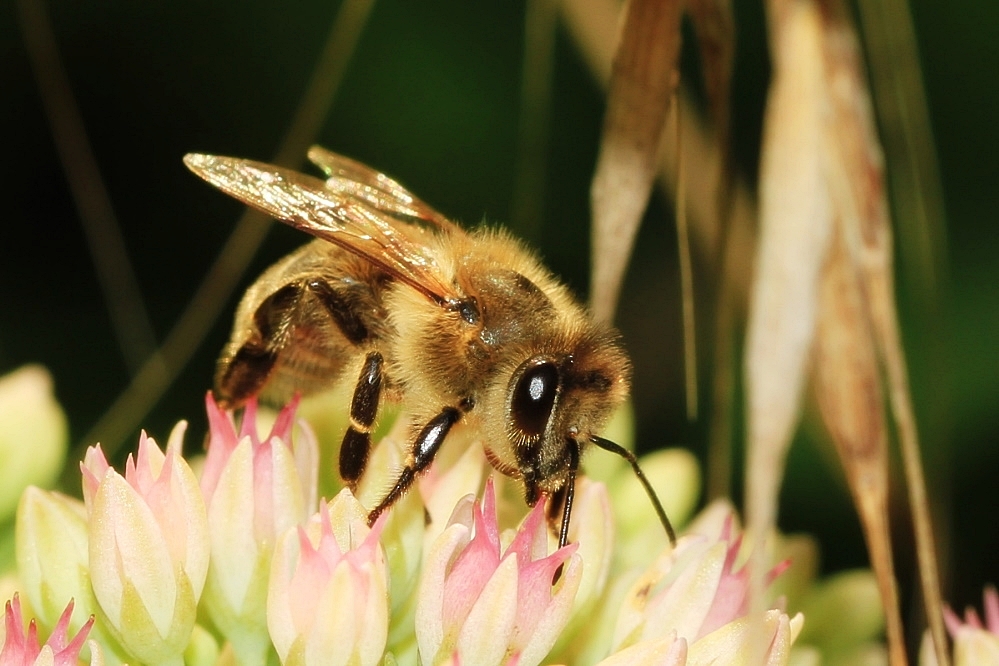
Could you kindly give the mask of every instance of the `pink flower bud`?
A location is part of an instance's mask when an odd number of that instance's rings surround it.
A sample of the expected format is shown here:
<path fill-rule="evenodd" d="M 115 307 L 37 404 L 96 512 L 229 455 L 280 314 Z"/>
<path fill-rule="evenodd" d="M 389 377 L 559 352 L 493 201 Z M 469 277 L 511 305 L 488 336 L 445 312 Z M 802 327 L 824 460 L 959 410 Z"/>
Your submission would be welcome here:
<path fill-rule="evenodd" d="M 533 665 L 539 663 L 551 649 L 568 620 L 582 572 L 582 563 L 574 543 L 547 556 L 548 538 L 543 503 L 538 502 L 502 554 L 496 514 L 494 487 L 489 480 L 481 506 L 468 497 L 455 508 L 451 523 L 434 543 L 428 554 L 417 607 L 416 633 L 421 657 L 424 664 L 437 664 L 456 659 L 463 663 Z M 559 580 L 553 584 L 556 572 L 561 570 Z"/>
<path fill-rule="evenodd" d="M 344 489 L 331 503 L 321 505 L 319 514 L 310 519 L 307 525 L 290 529 L 278 541 L 272 562 L 267 607 L 267 620 L 271 638 L 282 663 L 374 666 L 382 661 L 388 633 L 388 581 L 384 555 L 378 541 L 384 518 L 371 529 L 366 526 L 366 510 Z"/>
<path fill-rule="evenodd" d="M 5 635 L 2 649 L 0 649 L 0 666 L 77 666 L 81 650 L 94 621 L 93 615 L 72 639 L 67 636 L 74 603 L 70 601 L 49 638 L 43 646 L 39 643 L 37 625 L 33 619 L 25 632 L 19 597 L 15 595 L 12 600 L 8 601 L 5 608 Z M 96 666 L 103 661 L 99 648 L 91 642 L 91 665 Z"/>
<path fill-rule="evenodd" d="M 318 448 L 310 429 L 302 422 L 299 439 L 292 446 L 292 434 L 297 398 L 280 412 L 269 435 L 261 439 L 256 428 L 256 401 L 248 402 L 238 434 L 230 415 L 220 409 L 209 393 L 206 398 L 210 435 L 201 486 L 207 506 L 211 549 L 211 557 L 204 597 L 205 610 L 219 630 L 229 639 L 241 661 L 262 663 L 270 646 L 266 617 L 267 577 L 275 543 L 281 534 L 306 520 L 314 507 L 317 472 Z"/>
<path fill-rule="evenodd" d="M 999 593 L 994 586 L 988 585 L 984 592 L 984 621 L 976 609 L 971 607 L 966 609 L 963 619 L 949 608 L 944 608 L 944 618 L 947 629 L 953 640 L 953 658 L 955 666 L 968 666 L 999 663 L 999 605 Z M 924 638 L 920 656 L 920 664 L 936 666 L 937 662 L 929 632 Z"/>
<path fill-rule="evenodd" d="M 748 609 L 748 571 L 738 559 L 742 542 L 734 526 L 734 515 L 729 509 L 721 519 L 720 533 L 713 537 L 695 533 L 686 535 L 679 540 L 675 550 L 667 549 L 660 557 L 634 584 L 624 602 L 615 631 L 614 645 L 620 647 L 631 645 L 639 641 L 663 636 L 673 631 L 691 644 L 723 626 L 745 615 Z M 788 566 L 785 561 L 770 571 L 769 577 L 771 581 Z"/>
<path fill-rule="evenodd" d="M 173 429 L 165 455 L 145 433 L 141 434 L 137 456 L 128 456 L 124 478 L 110 468 L 99 447 L 89 449 L 82 466 L 84 494 L 88 515 L 90 573 L 95 596 L 106 620 L 106 626 L 122 647 L 140 662 L 153 663 L 176 660 L 188 643 L 195 620 L 196 609 L 207 571 L 209 554 L 208 528 L 204 504 L 196 478 L 180 454 L 185 423 Z"/>

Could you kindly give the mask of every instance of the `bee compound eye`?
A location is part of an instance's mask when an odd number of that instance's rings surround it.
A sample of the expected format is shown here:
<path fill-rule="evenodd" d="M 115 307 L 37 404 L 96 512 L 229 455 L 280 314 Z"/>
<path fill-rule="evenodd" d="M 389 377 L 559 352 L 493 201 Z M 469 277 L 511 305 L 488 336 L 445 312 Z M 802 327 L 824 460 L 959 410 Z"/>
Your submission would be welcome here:
<path fill-rule="evenodd" d="M 559 371 L 553 363 L 546 362 L 534 366 L 525 371 L 516 384 L 512 397 L 511 414 L 515 426 L 527 437 L 537 437 L 544 432 L 550 417 L 558 391 L 559 381 Z"/>

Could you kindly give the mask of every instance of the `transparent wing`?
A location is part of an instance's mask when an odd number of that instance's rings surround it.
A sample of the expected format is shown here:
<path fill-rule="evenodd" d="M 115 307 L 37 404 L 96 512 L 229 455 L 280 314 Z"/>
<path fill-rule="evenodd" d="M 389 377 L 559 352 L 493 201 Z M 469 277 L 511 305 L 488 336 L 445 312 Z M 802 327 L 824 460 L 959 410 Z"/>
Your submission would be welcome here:
<path fill-rule="evenodd" d="M 386 175 L 360 162 L 318 146 L 314 146 L 308 150 L 308 158 L 325 173 L 327 189 L 349 195 L 366 203 L 376 210 L 395 216 L 427 223 L 447 232 L 461 231 L 458 226 L 410 192 L 398 182 Z"/>
<path fill-rule="evenodd" d="M 336 244 L 353 253 L 366 259 L 443 306 L 454 302 L 461 297 L 442 276 L 441 269 L 426 243 L 434 231 L 396 219 L 398 215 L 424 220 L 419 208 L 410 206 L 415 214 L 408 213 L 402 197 L 409 193 L 388 178 L 387 185 L 364 187 L 373 171 L 355 162 L 338 157 L 337 163 L 357 165 L 366 181 L 350 181 L 348 176 L 341 176 L 340 183 L 353 182 L 353 187 L 330 187 L 322 180 L 284 168 L 243 159 L 199 154 L 187 154 L 184 163 L 198 176 L 239 200 L 312 235 Z M 448 229 L 457 227 L 447 221 Z"/>

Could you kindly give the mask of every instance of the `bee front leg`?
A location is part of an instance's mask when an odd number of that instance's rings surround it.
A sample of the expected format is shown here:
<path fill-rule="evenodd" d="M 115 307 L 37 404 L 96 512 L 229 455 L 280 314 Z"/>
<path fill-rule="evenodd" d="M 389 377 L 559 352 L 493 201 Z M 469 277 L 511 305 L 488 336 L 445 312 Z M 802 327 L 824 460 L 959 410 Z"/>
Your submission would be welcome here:
<path fill-rule="evenodd" d="M 555 494 L 556 497 L 564 492 L 564 502 L 562 506 L 562 516 L 559 534 L 559 548 L 564 547 L 568 541 L 568 534 L 575 491 L 575 482 L 580 462 L 580 454 L 579 445 L 574 439 L 567 439 L 567 452 L 569 460 L 567 480 L 561 491 Z"/>
<path fill-rule="evenodd" d="M 342 442 L 339 458 L 339 467 L 340 475 L 351 491 L 356 493 L 357 487 L 366 466 L 371 446 L 371 430 L 376 416 L 381 393 L 383 360 L 382 354 L 376 351 L 371 351 L 367 355 L 354 391 L 350 408 L 350 421 Z"/>
<path fill-rule="evenodd" d="M 429 466 L 453 425 L 460 419 L 462 411 L 455 407 L 445 407 L 439 414 L 428 422 L 420 432 L 415 441 L 409 458 L 392 489 L 368 515 L 368 524 L 372 526 L 379 516 L 402 496 L 410 487 L 418 474 Z"/>

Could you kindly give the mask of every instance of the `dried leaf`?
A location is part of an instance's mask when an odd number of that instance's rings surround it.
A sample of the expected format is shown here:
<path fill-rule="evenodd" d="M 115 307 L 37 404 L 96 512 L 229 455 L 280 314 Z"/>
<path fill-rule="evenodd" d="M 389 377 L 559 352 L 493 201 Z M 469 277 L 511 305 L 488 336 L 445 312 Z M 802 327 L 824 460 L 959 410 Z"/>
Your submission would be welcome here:
<path fill-rule="evenodd" d="M 697 34 L 707 97 L 712 117 L 721 147 L 728 147 L 730 103 L 730 90 L 736 33 L 731 0 L 689 0 L 688 12 Z"/>
<path fill-rule="evenodd" d="M 749 269 L 756 224 L 756 202 L 744 179 L 735 174 L 729 179 L 720 177 L 725 158 L 725 149 L 719 142 L 719 137 L 710 124 L 701 119 L 689 94 L 681 84 L 679 98 L 683 122 L 681 126 L 681 146 L 677 149 L 672 132 L 663 132 L 663 144 L 660 148 L 660 187 L 672 196 L 677 179 L 677 165 L 682 160 L 687 176 L 687 210 L 690 217 L 693 244 L 710 266 L 722 262 L 719 243 L 722 217 L 726 219 L 728 229 L 726 247 L 732 247 L 732 237 L 738 236 L 732 254 L 732 280 L 740 306 L 745 299 L 745 291 L 749 283 Z M 614 0 L 574 0 L 558 4 L 564 24 L 597 83 L 604 88 L 608 88 L 617 34 L 619 4 Z M 727 210 L 719 209 L 720 190 L 730 186 Z"/>
<path fill-rule="evenodd" d="M 823 273 L 821 303 L 813 361 L 814 365 L 813 386 L 821 414 L 843 464 L 861 521 L 886 615 L 890 659 L 892 664 L 905 664 L 904 633 L 899 609 L 888 517 L 888 459 L 883 400 L 878 365 L 865 295 L 862 290 L 859 270 L 847 251 L 842 234 L 838 233 Z"/>
<path fill-rule="evenodd" d="M 927 614 L 941 663 L 947 663 L 947 659 L 935 549 L 916 431 L 898 327 L 893 284 L 892 235 L 884 184 L 883 156 L 879 143 L 858 40 L 843 3 L 830 0 L 826 13 L 826 55 L 830 95 L 835 121 L 828 142 L 827 154 L 837 162 L 830 166 L 830 179 L 851 257 L 860 272 L 868 319 L 872 325 L 872 339 L 884 361 L 889 383 L 893 414 L 896 420 L 913 517 L 922 590 Z M 904 663 L 901 646 L 891 646 L 893 663 Z M 864 498 L 858 497 L 858 511 L 864 513 Z M 880 548 L 870 544 L 872 561 Z M 878 581 L 884 591 L 888 581 Z M 896 638 L 899 643 L 903 640 L 899 629 Z"/>
<path fill-rule="evenodd" d="M 592 245 L 600 250 L 594 253 L 591 287 L 591 303 L 597 320 L 608 322 L 612 320 L 620 287 L 638 227 L 645 209 L 657 169 L 658 151 L 668 108 L 678 82 L 677 65 L 680 43 L 680 20 L 682 5 L 679 0 L 633 0 L 628 5 L 624 26 L 612 69 L 602 139 L 591 194 L 593 221 Z"/>
<path fill-rule="evenodd" d="M 819 282 L 832 231 L 832 211 L 822 166 L 824 95 L 820 13 L 813 3 L 800 2 L 787 13 L 774 39 L 774 72 L 765 114 L 760 177 L 760 226 L 755 277 L 751 286 L 745 357 L 747 405 L 747 482 L 746 507 L 749 529 L 760 541 L 775 523 L 778 491 L 783 474 L 785 455 L 799 415 L 800 399 L 817 318 Z"/>

